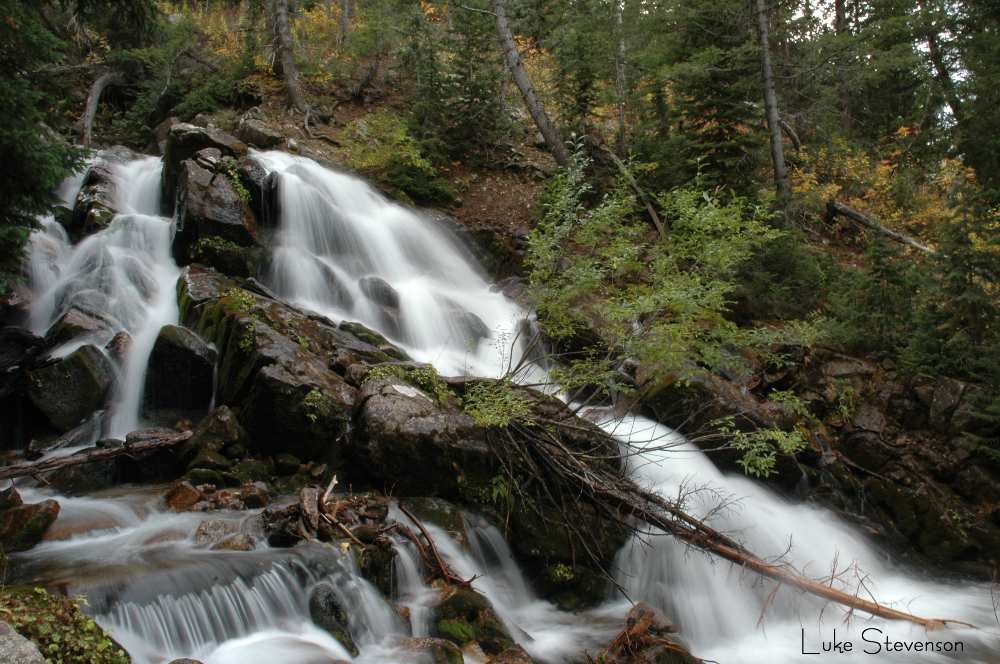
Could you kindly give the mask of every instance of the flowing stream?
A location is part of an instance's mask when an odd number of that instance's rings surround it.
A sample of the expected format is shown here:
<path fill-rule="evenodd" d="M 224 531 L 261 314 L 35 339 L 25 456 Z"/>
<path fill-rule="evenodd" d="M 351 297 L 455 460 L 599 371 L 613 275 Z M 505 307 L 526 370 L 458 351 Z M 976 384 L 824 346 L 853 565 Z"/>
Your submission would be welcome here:
<path fill-rule="evenodd" d="M 393 636 L 428 634 L 434 590 L 425 585 L 418 558 L 407 541 L 396 541 L 395 597 L 384 598 L 360 574 L 352 557 L 333 547 L 309 545 L 283 551 L 262 545 L 250 552 L 207 551 L 196 546 L 192 532 L 207 518 L 251 524 L 254 513 L 175 514 L 163 511 L 156 490 L 121 489 L 86 498 L 58 496 L 63 512 L 44 543 L 12 558 L 17 579 L 50 584 L 87 595 L 93 615 L 141 662 L 156 664 L 187 655 L 214 664 L 253 662 L 312 663 L 340 659 L 370 664 L 408 661 L 393 645 Z M 723 663 L 807 662 L 834 633 L 855 640 L 854 652 L 835 655 L 840 662 L 870 662 L 860 630 L 874 627 L 894 641 L 963 641 L 957 654 L 880 652 L 884 662 L 998 662 L 1000 643 L 989 585 L 935 581 L 896 567 L 853 527 L 820 507 L 792 503 L 756 482 L 719 472 L 701 451 L 667 428 L 640 417 L 614 418 L 593 408 L 587 413 L 632 451 L 629 470 L 637 481 L 670 497 L 689 492 L 689 508 L 765 557 L 780 557 L 817 578 L 836 570 L 835 584 L 918 614 L 966 620 L 983 628 L 933 632 L 855 614 L 848 622 L 842 610 L 759 578 L 663 537 L 636 538 L 618 553 L 614 572 L 629 598 L 657 605 L 680 627 L 682 640 L 696 655 Z M 326 169 L 305 158 L 267 151 L 254 156 L 279 178 L 279 221 L 268 282 L 281 296 L 336 320 L 360 321 L 445 374 L 499 375 L 525 351 L 517 332 L 528 313 L 497 291 L 456 238 L 414 210 L 389 202 L 362 180 Z M 78 339 L 52 351 L 62 355 L 85 342 L 103 346 L 115 332 L 126 331 L 134 338 L 117 390 L 110 432 L 119 436 L 137 427 L 145 367 L 159 327 L 178 319 L 173 287 L 179 272 L 170 255 L 171 222 L 157 216 L 160 162 L 147 157 L 116 168 L 122 213 L 104 230 L 73 246 L 52 218 L 32 238 L 31 271 L 37 299 L 30 326 L 41 334 L 72 305 L 102 314 L 111 324 L 94 338 Z M 568 614 L 534 595 L 499 531 L 475 515 L 465 514 L 465 545 L 429 523 L 443 556 L 461 577 L 479 576 L 474 586 L 489 598 L 513 635 L 539 662 L 579 661 L 580 650 L 600 648 L 619 629 L 629 602 L 618 594 L 594 611 Z M 309 620 L 308 591 L 319 583 L 329 583 L 350 612 L 349 631 L 361 650 L 356 658 Z M 23 488 L 26 501 L 48 496 L 45 489 Z M 79 177 L 60 192 L 71 202 L 81 182 Z M 393 601 L 409 609 L 409 624 L 394 610 Z"/>

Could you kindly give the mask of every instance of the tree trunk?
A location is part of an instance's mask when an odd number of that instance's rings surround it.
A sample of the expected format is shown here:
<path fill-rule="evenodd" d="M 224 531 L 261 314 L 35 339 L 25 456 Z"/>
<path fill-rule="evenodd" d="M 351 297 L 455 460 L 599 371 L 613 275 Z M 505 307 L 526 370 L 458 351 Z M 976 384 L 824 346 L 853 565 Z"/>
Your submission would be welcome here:
<path fill-rule="evenodd" d="M 845 0 L 835 0 L 835 9 L 834 28 L 836 34 L 841 34 L 846 31 L 846 21 Z"/>
<path fill-rule="evenodd" d="M 936 253 L 933 249 L 904 234 L 886 227 L 873 220 L 857 210 L 847 205 L 832 200 L 827 203 L 827 220 L 832 221 L 837 215 L 842 216 L 861 225 L 878 232 L 895 241 L 909 246 L 925 253 Z"/>
<path fill-rule="evenodd" d="M 0 468 L 0 480 L 26 476 L 35 476 L 42 473 L 64 467 L 111 459 L 120 456 L 138 454 L 172 446 L 191 438 L 193 434 L 190 430 L 173 436 L 142 441 L 132 444 L 127 443 L 121 447 L 103 448 L 98 448 L 88 451 L 45 459 L 35 462 L 16 464 Z"/>
<path fill-rule="evenodd" d="M 542 135 L 557 163 L 561 166 L 567 166 L 569 162 L 569 155 L 557 130 L 548 117 L 543 106 L 536 93 L 522 62 L 509 26 L 506 14 L 505 0 L 493 0 L 498 38 L 505 62 L 539 131 Z"/>
<path fill-rule="evenodd" d="M 938 40 L 939 32 L 928 14 L 927 19 L 930 23 L 927 28 L 926 42 L 928 49 L 928 55 L 935 72 L 935 78 L 948 105 L 951 109 L 956 121 L 961 125 L 963 118 L 963 107 L 950 72 L 948 68 Z M 924 12 L 928 12 L 925 2 L 921 1 L 919 5 Z"/>
<path fill-rule="evenodd" d="M 620 154 L 625 155 L 627 151 L 626 101 L 627 91 L 626 68 L 626 48 L 623 17 L 625 0 L 614 0 L 615 22 L 617 37 L 617 46 L 615 62 L 619 122 L 618 133 L 618 150 Z"/>
<path fill-rule="evenodd" d="M 791 194 L 785 160 L 781 126 L 777 100 L 774 84 L 769 44 L 769 18 L 767 8 L 767 0 L 756 0 L 758 41 L 761 53 L 761 62 L 765 107 L 768 127 L 770 135 L 771 153 L 779 205 L 783 210 Z"/>
<path fill-rule="evenodd" d="M 347 44 L 350 29 L 352 13 L 352 5 L 351 0 L 340 0 L 340 16 L 339 21 L 341 42 L 342 46 Z"/>
<path fill-rule="evenodd" d="M 108 87 L 124 83 L 125 79 L 124 74 L 118 71 L 110 71 L 102 74 L 92 83 L 87 99 L 84 113 L 80 120 L 80 133 L 82 145 L 90 146 L 92 142 L 92 131 L 101 96 Z"/>
<path fill-rule="evenodd" d="M 296 63 L 294 59 L 294 44 L 290 26 L 288 0 L 271 0 L 272 23 L 274 32 L 276 64 L 284 81 L 290 106 L 303 113 L 308 114 L 310 109 L 303 92 Z"/>

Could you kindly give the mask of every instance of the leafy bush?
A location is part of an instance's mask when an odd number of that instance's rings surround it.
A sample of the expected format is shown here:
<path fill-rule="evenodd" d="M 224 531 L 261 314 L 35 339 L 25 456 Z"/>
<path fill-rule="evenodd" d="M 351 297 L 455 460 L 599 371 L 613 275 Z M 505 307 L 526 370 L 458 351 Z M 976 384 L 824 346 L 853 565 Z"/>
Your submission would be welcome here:
<path fill-rule="evenodd" d="M 35 643 L 47 661 L 52 664 L 128 664 L 130 658 L 96 623 L 81 610 L 84 603 L 82 598 L 58 597 L 41 588 L 8 588 L 0 591 L 0 618 L 9 624 L 21 634 Z"/>
<path fill-rule="evenodd" d="M 451 203 L 454 199 L 454 195 L 432 164 L 422 153 L 420 143 L 410 134 L 405 117 L 388 110 L 379 110 L 347 125 L 344 147 L 348 163 L 354 168 L 388 186 L 392 191 L 418 203 Z"/>

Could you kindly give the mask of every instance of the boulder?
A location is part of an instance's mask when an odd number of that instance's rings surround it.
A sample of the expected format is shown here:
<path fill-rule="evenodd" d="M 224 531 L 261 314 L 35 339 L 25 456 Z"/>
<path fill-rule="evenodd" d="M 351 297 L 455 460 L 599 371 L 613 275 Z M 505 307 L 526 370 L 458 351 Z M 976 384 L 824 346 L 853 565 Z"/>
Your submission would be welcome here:
<path fill-rule="evenodd" d="M 182 512 L 190 510 L 195 504 L 202 500 L 202 494 L 190 481 L 181 481 L 173 485 L 168 491 L 164 497 L 165 502 L 168 508 L 176 512 Z"/>
<path fill-rule="evenodd" d="M 96 339 L 100 337 L 107 339 L 114 324 L 112 320 L 96 312 L 92 313 L 75 306 L 70 308 L 57 319 L 49 328 L 45 336 L 45 343 L 47 348 L 55 348 L 72 340 L 85 337 Z"/>
<path fill-rule="evenodd" d="M 240 120 L 236 132 L 236 136 L 247 144 L 263 149 L 273 148 L 285 142 L 285 137 L 280 133 L 269 126 L 261 120 L 245 114 Z"/>
<path fill-rule="evenodd" d="M 960 381 L 948 378 L 941 378 L 934 389 L 932 402 L 930 408 L 930 420 L 932 425 L 943 430 L 948 428 L 952 416 L 961 400 L 965 385 Z"/>
<path fill-rule="evenodd" d="M 500 653 L 491 657 L 486 660 L 486 664 L 534 664 L 534 662 L 528 653 L 520 645 L 516 645 L 506 649 Z"/>
<path fill-rule="evenodd" d="M 51 362 L 28 372 L 28 394 L 33 404 L 57 430 L 64 432 L 74 428 L 85 418 L 103 405 L 114 382 L 115 371 L 111 362 L 103 352 L 93 345 L 86 345 L 63 358 Z"/>
<path fill-rule="evenodd" d="M 143 411 L 149 413 L 164 409 L 176 409 L 186 411 L 208 410 L 214 390 L 214 374 L 217 355 L 216 350 L 190 330 L 180 326 L 166 325 L 161 328 L 154 345 L 149 359 L 143 396 Z"/>
<path fill-rule="evenodd" d="M 23 505 L 23 500 L 14 486 L 11 486 L 0 491 L 0 510 L 4 510 Z"/>
<path fill-rule="evenodd" d="M 132 348 L 133 344 L 133 339 L 128 332 L 122 331 L 114 335 L 111 339 L 105 346 L 105 350 L 114 363 L 120 368 L 124 366 L 124 362 Z"/>
<path fill-rule="evenodd" d="M 469 588 L 453 588 L 450 592 L 435 609 L 435 619 L 430 635 L 448 640 L 460 646 L 475 642 L 488 654 L 498 654 L 515 645 L 513 639 L 489 602 L 483 595 Z"/>
<path fill-rule="evenodd" d="M 175 239 L 175 252 L 181 260 L 189 259 L 197 242 L 206 238 L 215 237 L 241 247 L 248 247 L 256 244 L 257 232 L 256 221 L 250 208 L 248 196 L 241 197 L 241 191 L 222 167 L 206 168 L 207 159 L 188 159 L 181 163 L 177 180 L 176 207 L 177 233 Z"/>
<path fill-rule="evenodd" d="M 0 547 L 6 552 L 15 552 L 28 550 L 41 541 L 46 531 L 57 519 L 60 509 L 59 503 L 51 498 L 37 503 L 14 506 L 0 512 Z"/>
<path fill-rule="evenodd" d="M 324 582 L 316 585 L 311 592 L 309 598 L 309 613 L 313 623 L 331 635 L 345 647 L 352 656 L 358 656 L 358 650 L 348 630 L 349 619 L 346 610 L 342 605 L 334 587 L 328 583 Z"/>
<path fill-rule="evenodd" d="M 237 445 L 242 446 L 246 445 L 249 439 L 247 433 L 238 420 L 235 413 L 227 406 L 222 405 L 217 408 L 199 422 L 193 433 L 192 438 L 185 444 L 182 455 L 188 462 L 202 450 L 209 450 L 215 452 L 221 452 L 231 446 Z"/>
<path fill-rule="evenodd" d="M 386 281 L 380 277 L 374 276 L 366 276 L 358 280 L 358 285 L 361 291 L 371 300 L 375 303 L 387 308 L 394 310 L 398 310 L 400 303 L 400 297 L 398 292 Z"/>
<path fill-rule="evenodd" d="M 100 160 L 88 169 L 77 197 L 67 230 L 72 238 L 80 238 L 105 228 L 117 213 L 117 190 L 115 166 L 106 161 Z"/>
<path fill-rule="evenodd" d="M 234 137 L 214 129 L 208 129 L 185 123 L 176 123 L 169 128 L 164 149 L 163 168 L 161 184 L 162 188 L 161 208 L 164 215 L 169 216 L 174 213 L 182 163 L 190 159 L 199 151 L 206 148 L 217 148 L 222 155 L 238 158 L 247 153 L 246 145 Z"/>
<path fill-rule="evenodd" d="M 9 625 L 5 622 L 0 622 L 0 662 L 7 664 L 46 664 L 47 660 L 43 657 L 34 643 L 19 634 Z"/>
<path fill-rule="evenodd" d="M 62 467 L 45 474 L 45 481 L 59 491 L 67 494 L 78 495 L 110 488 L 122 480 L 121 466 L 127 461 L 125 456 L 115 458 L 93 461 L 83 464 Z M 93 447 L 85 448 L 76 453 L 82 453 L 103 447 L 115 447 L 123 445 L 123 441 L 112 439 L 97 440 Z M 137 461 L 131 461 L 134 465 Z"/>

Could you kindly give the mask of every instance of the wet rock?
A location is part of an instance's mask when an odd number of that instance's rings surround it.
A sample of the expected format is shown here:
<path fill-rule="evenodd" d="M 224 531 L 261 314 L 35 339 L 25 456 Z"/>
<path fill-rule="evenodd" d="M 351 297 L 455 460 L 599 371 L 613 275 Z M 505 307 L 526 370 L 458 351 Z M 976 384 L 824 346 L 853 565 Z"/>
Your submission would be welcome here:
<path fill-rule="evenodd" d="M 14 486 L 11 486 L 0 491 L 0 510 L 4 510 L 23 505 L 23 500 Z"/>
<path fill-rule="evenodd" d="M 225 484 L 225 480 L 220 472 L 212 469 L 202 468 L 192 468 L 185 473 L 190 482 L 198 486 L 205 484 L 221 486 Z"/>
<path fill-rule="evenodd" d="M 258 481 L 252 482 L 244 482 L 241 486 L 241 493 L 243 501 L 247 508 L 256 509 L 266 507 L 270 501 L 270 493 L 266 483 Z"/>
<path fill-rule="evenodd" d="M 143 400 L 144 412 L 150 413 L 163 409 L 177 409 L 185 411 L 206 410 L 211 400 L 214 388 L 214 369 L 218 353 L 195 333 L 181 326 L 167 325 L 161 328 L 149 358 Z"/>
<path fill-rule="evenodd" d="M 7 664 L 46 664 L 46 660 L 41 654 L 34 643 L 20 635 L 6 622 L 0 622 L 0 662 Z"/>
<path fill-rule="evenodd" d="M 239 532 L 231 535 L 212 545 L 210 550 L 237 551 L 245 552 L 254 550 L 256 546 L 254 539 L 246 533 Z"/>
<path fill-rule="evenodd" d="M 272 216 L 270 212 L 274 203 L 271 199 L 273 195 L 271 182 L 275 179 L 264 168 L 257 160 L 249 156 L 239 158 L 236 168 L 242 186 L 249 193 L 249 204 L 252 212 L 258 223 L 258 230 L 272 228 L 277 225 L 277 218 Z"/>
<path fill-rule="evenodd" d="M 167 140 L 172 127 L 179 124 L 180 120 L 175 117 L 168 117 L 158 124 L 153 130 L 153 134 L 154 140 L 157 146 L 158 152 L 161 156 L 165 154 Z"/>
<path fill-rule="evenodd" d="M 36 460 L 48 453 L 57 450 L 67 448 L 92 445 L 99 439 L 102 429 L 105 411 L 100 409 L 94 413 L 82 423 L 68 432 L 51 440 L 41 440 L 33 439 L 25 452 L 25 457 L 30 460 Z"/>
<path fill-rule="evenodd" d="M 195 468 L 214 470 L 227 470 L 232 466 L 232 462 L 223 455 L 210 449 L 205 448 L 200 450 L 189 464 L 189 469 L 197 469 Z"/>
<path fill-rule="evenodd" d="M 450 594 L 435 608 L 435 621 L 432 627 L 432 636 L 446 639 L 460 646 L 475 642 L 488 654 L 498 654 L 515 645 L 513 640 L 487 599 L 476 591 L 464 588 L 452 588 Z"/>
<path fill-rule="evenodd" d="M 133 345 L 133 340 L 131 336 L 128 332 L 122 331 L 114 335 L 110 341 L 105 345 L 105 350 L 113 362 L 120 368 L 124 366 L 124 363 Z"/>
<path fill-rule="evenodd" d="M 3 510 L 0 514 L 0 546 L 6 552 L 15 552 L 28 550 L 41 541 L 46 531 L 57 519 L 60 509 L 59 502 L 49 499 L 38 503 L 20 505 Z"/>
<path fill-rule="evenodd" d="M 506 649 L 500 653 L 491 657 L 486 660 L 486 664 L 535 664 L 529 655 L 521 646 L 516 645 Z"/>
<path fill-rule="evenodd" d="M 68 431 L 76 426 L 86 417 L 102 406 L 114 381 L 115 372 L 111 362 L 100 349 L 87 344 L 65 357 L 28 372 L 28 394 L 32 402 L 58 431 Z"/>
<path fill-rule="evenodd" d="M 185 446 L 183 453 L 185 460 L 189 462 L 202 449 L 217 452 L 236 446 L 244 447 L 248 440 L 248 435 L 235 414 L 228 406 L 223 405 L 217 408 L 199 422 L 193 433 L 192 437 Z M 242 454 L 237 456 L 245 456 L 245 446 Z M 231 459 L 235 457 L 227 454 L 227 458 Z"/>
<path fill-rule="evenodd" d="M 101 160 L 92 165 L 87 172 L 75 203 L 68 231 L 71 237 L 78 239 L 100 230 L 108 225 L 117 213 L 117 186 L 115 180 L 114 166 L 107 161 Z"/>
<path fill-rule="evenodd" d="M 192 249 L 200 240 L 215 237 L 242 247 L 249 247 L 255 244 L 257 235 L 256 221 L 250 209 L 248 200 L 244 200 L 228 172 L 219 165 L 218 170 L 210 170 L 194 160 L 189 159 L 181 163 L 177 188 L 177 233 L 175 237 L 175 252 L 183 261 L 192 257 Z"/>
<path fill-rule="evenodd" d="M 48 348 L 55 348 L 65 343 L 78 338 L 89 337 L 95 338 L 104 335 L 109 335 L 113 322 L 98 313 L 86 312 L 77 307 L 72 307 L 58 318 L 50 327 L 45 336 L 45 343 Z"/>
<path fill-rule="evenodd" d="M 858 408 L 853 418 L 852 423 L 856 428 L 875 433 L 880 434 L 885 430 L 887 422 L 885 415 L 877 405 L 867 402 L 863 402 Z"/>
<path fill-rule="evenodd" d="M 245 247 L 217 236 L 208 236 L 199 238 L 191 247 L 187 257 L 192 261 L 216 269 L 226 274 L 237 277 L 255 277 L 261 270 L 267 259 L 266 251 L 261 247 Z"/>
<path fill-rule="evenodd" d="M 246 143 L 262 149 L 267 149 L 275 147 L 283 143 L 286 138 L 278 132 L 259 119 L 245 115 L 240 120 L 236 133 L 237 137 Z"/>
<path fill-rule="evenodd" d="M 194 542 L 196 546 L 204 548 L 212 547 L 216 544 L 221 542 L 231 536 L 240 533 L 239 523 L 221 519 L 208 519 L 200 523 L 194 534 Z"/>
<path fill-rule="evenodd" d="M 110 488 L 120 481 L 122 477 L 120 470 L 123 457 L 119 457 L 70 466 L 62 467 L 45 474 L 45 481 L 54 488 L 66 494 L 79 495 Z M 100 447 L 121 446 L 123 441 L 98 440 L 94 446 L 80 450 L 77 454 L 82 454 Z"/>
<path fill-rule="evenodd" d="M 202 494 L 190 481 L 182 481 L 173 485 L 168 491 L 164 498 L 168 508 L 176 512 L 183 512 L 189 510 L 202 499 Z"/>
<path fill-rule="evenodd" d="M 453 643 L 443 639 L 426 637 L 402 638 L 399 643 L 400 649 L 413 655 L 421 658 L 429 664 L 463 664 L 464 660 L 461 649 Z"/>
<path fill-rule="evenodd" d="M 339 324 L 338 328 L 351 334 L 360 340 L 373 346 L 384 352 L 393 359 L 404 361 L 408 361 L 410 358 L 404 351 L 395 346 L 382 335 L 358 322 L 348 321 L 344 321 Z"/>
<path fill-rule="evenodd" d="M 164 149 L 162 181 L 162 213 L 170 217 L 174 211 L 182 163 L 190 159 L 199 151 L 206 148 L 217 148 L 222 155 L 237 158 L 246 154 L 247 149 L 246 145 L 234 137 L 217 130 L 204 128 L 185 123 L 179 123 L 170 127 Z"/>
<path fill-rule="evenodd" d="M 367 276 L 358 280 L 358 285 L 361 291 L 370 299 L 375 303 L 391 309 L 398 310 L 400 303 L 400 298 L 399 294 L 388 282 L 381 278 L 376 276 Z"/>
<path fill-rule="evenodd" d="M 349 621 L 348 614 L 341 604 L 333 585 L 324 582 L 316 585 L 310 594 L 309 601 L 309 613 L 313 623 L 331 635 L 345 647 L 352 656 L 358 656 L 358 650 L 347 628 Z"/>
<path fill-rule="evenodd" d="M 182 658 L 173 660 L 168 664 L 204 664 L 199 660 L 189 658 Z"/>

